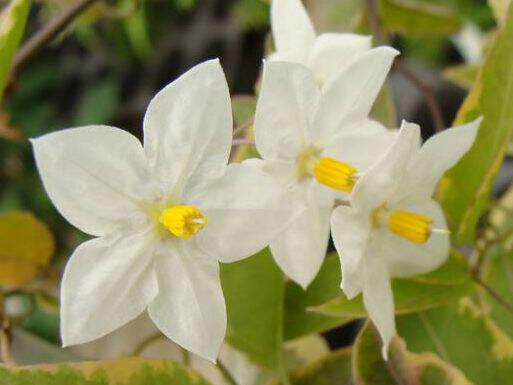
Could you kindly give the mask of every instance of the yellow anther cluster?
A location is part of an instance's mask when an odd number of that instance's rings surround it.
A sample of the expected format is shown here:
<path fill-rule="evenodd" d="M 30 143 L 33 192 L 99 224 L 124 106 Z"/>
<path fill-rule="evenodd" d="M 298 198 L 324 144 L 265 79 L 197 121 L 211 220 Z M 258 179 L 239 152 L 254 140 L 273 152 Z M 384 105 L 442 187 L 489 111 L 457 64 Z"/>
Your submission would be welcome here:
<path fill-rule="evenodd" d="M 394 211 L 389 215 L 388 222 L 388 228 L 394 233 L 414 243 L 422 244 L 427 242 L 431 234 L 430 224 L 434 221 L 432 219 L 423 215 L 405 211 Z"/>
<path fill-rule="evenodd" d="M 204 215 L 194 206 L 187 206 L 171 206 L 162 212 L 159 218 L 159 222 L 175 236 L 183 238 L 189 238 L 194 235 L 206 225 L 207 221 Z"/>
<path fill-rule="evenodd" d="M 347 163 L 341 162 L 335 159 L 327 157 L 323 157 L 316 162 L 313 166 L 313 173 L 318 182 L 332 188 L 346 192 L 351 192 L 356 181 L 356 176 L 357 170 L 351 165 Z"/>

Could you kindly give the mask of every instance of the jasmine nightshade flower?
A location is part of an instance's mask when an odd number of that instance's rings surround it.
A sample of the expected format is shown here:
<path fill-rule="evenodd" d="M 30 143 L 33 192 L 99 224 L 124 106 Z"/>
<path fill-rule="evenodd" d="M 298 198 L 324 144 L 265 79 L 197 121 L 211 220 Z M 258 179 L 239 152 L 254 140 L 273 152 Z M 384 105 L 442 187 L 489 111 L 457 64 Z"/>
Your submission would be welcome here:
<path fill-rule="evenodd" d="M 316 275 L 324 259 L 328 243 L 330 230 L 330 217 L 336 198 L 347 199 L 357 177 L 375 162 L 392 143 L 395 135 L 378 123 L 368 119 L 369 112 L 398 51 L 388 47 L 380 47 L 371 50 L 362 55 L 337 76 L 320 88 L 316 82 L 312 72 L 302 64 L 273 61 L 265 61 L 262 85 L 255 116 L 255 135 L 257 148 L 264 161 L 263 166 L 288 192 L 290 202 L 298 208 L 307 207 L 279 237 L 271 243 L 271 250 L 278 264 L 289 277 L 304 287 L 308 286 Z"/>
<path fill-rule="evenodd" d="M 453 166 L 472 147 L 481 119 L 469 124 L 446 130 L 432 137 L 421 147 L 420 130 L 417 125 L 404 122 L 395 142 L 381 159 L 358 180 L 351 195 L 351 207 L 339 206 L 333 213 L 331 224 L 335 244 L 341 258 L 342 274 L 342 289 L 350 300 L 363 291 L 363 300 L 368 313 L 381 335 L 383 342 L 383 354 L 386 360 L 388 346 L 395 333 L 394 304 L 390 281 L 391 277 L 403 277 L 427 273 L 439 267 L 447 258 L 450 246 L 449 233 L 441 206 L 431 198 L 436 186 L 443 173 Z"/>
<path fill-rule="evenodd" d="M 159 329 L 172 340 L 187 349 L 210 360 L 215 360 L 224 337 L 227 322 L 225 304 L 220 283 L 218 261 L 231 262 L 250 256 L 267 245 L 290 214 L 280 197 L 280 191 L 267 175 L 249 163 L 227 165 L 232 141 L 232 115 L 228 87 L 219 62 L 215 59 L 197 66 L 159 92 L 151 102 L 144 118 L 144 148 L 135 137 L 120 129 L 104 126 L 81 127 L 49 134 L 32 141 L 39 171 L 48 194 L 61 214 L 78 229 L 97 237 L 80 245 L 73 254 L 66 267 L 61 287 L 61 332 L 64 345 L 81 344 L 101 337 L 125 324 L 146 310 Z"/>
<path fill-rule="evenodd" d="M 322 84 L 334 76 L 365 52 L 371 49 L 372 44 L 371 37 L 348 33 L 324 33 L 318 36 L 304 7 L 301 0 L 273 0 L 271 6 L 271 22 L 272 32 L 277 52 L 270 56 L 269 60 L 296 62 L 304 65 L 311 69 L 318 83 Z"/>

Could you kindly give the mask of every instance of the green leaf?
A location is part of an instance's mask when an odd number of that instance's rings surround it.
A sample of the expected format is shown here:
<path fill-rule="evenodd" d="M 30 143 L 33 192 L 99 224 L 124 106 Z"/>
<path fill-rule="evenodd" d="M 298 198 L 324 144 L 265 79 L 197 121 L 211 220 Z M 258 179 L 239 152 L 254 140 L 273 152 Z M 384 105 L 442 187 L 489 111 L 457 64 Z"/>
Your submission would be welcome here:
<path fill-rule="evenodd" d="M 471 89 L 474 84 L 478 74 L 479 69 L 476 65 L 462 64 L 446 68 L 443 73 L 444 78 L 448 80 L 462 88 L 467 89 Z"/>
<path fill-rule="evenodd" d="M 32 213 L 24 212 L 14 212 L 0 215 L 0 284 L 9 285 L 22 285 L 27 283 L 34 279 L 38 274 L 40 268 L 47 266 L 53 253 L 55 248 L 55 244 L 53 236 L 44 223 L 37 219 Z"/>
<path fill-rule="evenodd" d="M 71 364 L 41 365 L 30 367 L 0 367 L 0 376 L 2 384 L 17 385 L 136 385 L 207 385 L 211 384 L 195 373 L 172 361 L 160 360 L 150 360 L 135 358 L 121 358 L 121 359 Z"/>
<path fill-rule="evenodd" d="M 0 101 L 2 98 L 3 92 L 6 85 L 7 78 L 9 74 L 12 60 L 23 36 L 30 7 L 30 0 L 12 0 L 8 7 L 0 14 Z"/>
<path fill-rule="evenodd" d="M 462 26 L 462 21 L 456 12 L 451 8 L 440 5 L 435 5 L 416 0 L 380 0 L 380 14 L 383 25 L 386 29 L 392 32 L 422 36 L 427 35 L 450 35 L 459 31 Z"/>
<path fill-rule="evenodd" d="M 261 29 L 267 27 L 269 24 L 269 8 L 262 0 L 239 0 L 233 4 L 231 10 L 231 17 L 234 23 L 242 29 L 248 31 Z"/>
<path fill-rule="evenodd" d="M 308 334 L 320 332 L 342 325 L 352 320 L 352 316 L 343 318 L 328 316 L 308 311 L 310 307 L 320 305 L 340 295 L 341 291 L 340 286 L 341 278 L 339 258 L 336 253 L 331 253 L 327 257 L 320 271 L 315 279 L 311 284 L 306 291 L 296 284 L 290 281 L 286 283 L 285 297 L 284 334 L 285 340 L 295 339 Z"/>
<path fill-rule="evenodd" d="M 290 373 L 291 385 L 348 385 L 352 384 L 351 367 L 351 349 L 342 349 L 331 353 L 325 357 L 311 364 Z M 273 381 L 267 385 L 277 385 L 281 382 Z"/>
<path fill-rule="evenodd" d="M 477 222 L 488 203 L 491 186 L 500 167 L 506 150 L 511 140 L 513 131 L 513 111 L 511 107 L 513 103 L 513 7 L 512 7 L 505 25 L 496 38 L 495 42 L 491 48 L 478 79 L 472 90 L 461 108 L 455 121 L 456 125 L 468 122 L 480 116 L 485 116 L 483 121 L 474 146 L 464 158 L 442 178 L 439 188 L 439 198 L 445 210 L 455 241 L 462 244 L 469 243 L 474 239 Z"/>
<path fill-rule="evenodd" d="M 448 263 L 433 273 L 423 276 L 392 280 L 392 287 L 394 295 L 395 310 L 397 314 L 402 314 L 415 312 L 441 306 L 471 293 L 475 287 L 471 279 L 465 264 L 457 257 L 451 257 Z M 319 306 L 308 309 L 327 316 L 339 317 L 360 318 L 367 316 L 361 295 L 352 300 L 348 300 L 344 294 L 340 294 L 335 298 Z"/>
<path fill-rule="evenodd" d="M 401 385 L 405 384 L 428 385 L 472 385 L 461 371 L 431 353 L 415 354 L 409 352 L 404 341 L 397 337 L 391 343 L 388 362 L 384 361 L 381 354 L 382 344 L 379 334 L 371 322 L 367 322 L 357 337 L 353 350 L 353 374 L 355 383 L 362 385 Z"/>
<path fill-rule="evenodd" d="M 74 126 L 81 126 L 91 124 L 104 124 L 112 119 L 119 105 L 120 87 L 119 81 L 113 77 L 108 77 L 97 82 L 86 88 L 82 94 L 78 102 L 77 109 L 73 123 Z"/>
<path fill-rule="evenodd" d="M 386 127 L 391 128 L 397 128 L 397 113 L 395 105 L 393 98 L 393 94 L 390 86 L 387 82 L 381 90 L 372 108 L 370 115 L 371 118 L 381 123 Z"/>
<path fill-rule="evenodd" d="M 304 2 L 308 9 L 310 15 L 317 30 L 323 32 L 353 32 L 361 22 L 364 12 L 364 2 L 360 0 L 325 0 L 321 1 L 315 0 L 308 0 Z"/>
<path fill-rule="evenodd" d="M 228 324 L 226 340 L 229 344 L 248 355 L 252 360 L 261 365 L 272 370 L 279 370 L 282 366 L 283 317 L 284 277 L 275 263 L 269 250 L 266 249 L 252 257 L 239 262 L 221 265 L 221 279 L 226 301 L 228 316 Z"/>
<path fill-rule="evenodd" d="M 404 338 L 412 352 L 431 352 L 436 354 L 446 362 L 450 362 L 464 373 L 466 377 L 476 385 L 505 384 L 510 383 L 513 376 L 513 342 L 507 335 L 490 317 L 485 310 L 479 308 L 468 296 L 449 306 L 414 314 L 396 317 L 398 334 Z"/>

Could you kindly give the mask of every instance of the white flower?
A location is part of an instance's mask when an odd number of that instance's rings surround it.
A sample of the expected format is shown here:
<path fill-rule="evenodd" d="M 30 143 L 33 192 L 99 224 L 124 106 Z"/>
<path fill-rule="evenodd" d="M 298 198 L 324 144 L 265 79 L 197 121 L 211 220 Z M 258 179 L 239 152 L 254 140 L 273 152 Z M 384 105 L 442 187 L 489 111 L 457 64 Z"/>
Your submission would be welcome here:
<path fill-rule="evenodd" d="M 370 110 L 397 53 L 393 48 L 380 47 L 371 50 L 362 55 L 331 81 L 321 88 L 317 84 L 311 71 L 301 64 L 272 61 L 265 62 L 262 84 L 255 117 L 255 133 L 257 150 L 264 159 L 263 168 L 271 174 L 288 190 L 291 203 L 307 209 L 271 245 L 272 252 L 278 264 L 287 275 L 303 287 L 308 286 L 316 275 L 323 261 L 328 244 L 330 229 L 330 216 L 337 196 L 347 199 L 356 177 L 374 163 L 393 141 L 394 135 L 378 123 L 367 119 Z"/>
<path fill-rule="evenodd" d="M 296 62 L 304 65 L 312 70 L 317 81 L 322 84 L 338 74 L 351 63 L 372 47 L 371 37 L 347 33 L 324 33 L 318 36 L 304 7 L 301 0 L 273 0 L 271 6 L 271 23 L 273 36 L 277 52 L 270 56 L 269 60 Z"/>
<path fill-rule="evenodd" d="M 44 185 L 55 206 L 68 221 L 83 231 L 97 237 L 79 246 L 71 257 L 64 274 L 61 295 L 61 330 L 64 345 L 74 345 L 94 340 L 120 327 L 146 310 L 159 329 L 168 337 L 185 348 L 210 360 L 215 360 L 224 337 L 227 319 L 224 300 L 220 283 L 218 261 L 231 262 L 251 255 L 267 245 L 290 214 L 279 196 L 280 192 L 270 177 L 249 163 L 227 165 L 232 141 L 232 115 L 228 87 L 219 62 L 215 60 L 197 66 L 158 93 L 149 105 L 144 121 L 144 149 L 135 137 L 120 129 L 103 126 L 93 126 L 71 129 L 46 135 L 33 141 L 35 156 Z"/>
<path fill-rule="evenodd" d="M 449 234 L 441 206 L 431 198 L 440 177 L 460 159 L 472 146 L 481 120 L 466 125 L 449 129 L 432 137 L 421 147 L 420 129 L 417 125 L 404 122 L 396 141 L 379 162 L 357 181 L 351 196 L 351 207 L 338 206 L 332 217 L 332 235 L 341 259 L 342 273 L 342 289 L 350 300 L 363 291 L 364 306 L 380 333 L 384 344 L 383 354 L 386 358 L 389 344 L 395 333 L 394 306 L 390 278 L 410 276 L 429 272 L 440 266 L 447 258 L 450 246 Z"/>

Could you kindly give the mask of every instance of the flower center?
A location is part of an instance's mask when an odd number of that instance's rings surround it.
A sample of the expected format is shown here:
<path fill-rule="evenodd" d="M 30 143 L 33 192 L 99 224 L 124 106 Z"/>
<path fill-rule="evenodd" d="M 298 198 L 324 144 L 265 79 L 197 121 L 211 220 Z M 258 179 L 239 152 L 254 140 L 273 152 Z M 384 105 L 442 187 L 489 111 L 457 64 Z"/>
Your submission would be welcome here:
<path fill-rule="evenodd" d="M 318 159 L 312 166 L 313 174 L 318 182 L 334 189 L 346 192 L 351 192 L 356 182 L 357 176 L 357 170 L 350 164 L 336 160 L 337 159 L 326 157 Z"/>
<path fill-rule="evenodd" d="M 206 218 L 196 207 L 192 206 L 179 205 L 177 206 L 170 206 L 161 213 L 159 217 L 159 222 L 174 235 L 181 238 L 189 238 L 198 232 L 208 223 Z"/>
<path fill-rule="evenodd" d="M 319 157 L 320 150 L 313 147 L 300 155 L 297 159 L 297 171 L 298 179 L 300 180 L 306 177 L 314 177 L 320 183 L 334 189 L 346 192 L 351 192 L 359 175 L 355 167 L 348 163 L 342 162 L 330 157 Z"/>
<path fill-rule="evenodd" d="M 388 226 L 390 231 L 414 243 L 422 244 L 427 242 L 432 232 L 431 226 L 433 219 L 423 215 L 406 211 L 392 211 L 388 218 Z"/>

